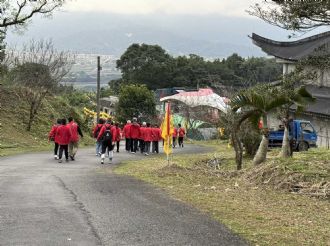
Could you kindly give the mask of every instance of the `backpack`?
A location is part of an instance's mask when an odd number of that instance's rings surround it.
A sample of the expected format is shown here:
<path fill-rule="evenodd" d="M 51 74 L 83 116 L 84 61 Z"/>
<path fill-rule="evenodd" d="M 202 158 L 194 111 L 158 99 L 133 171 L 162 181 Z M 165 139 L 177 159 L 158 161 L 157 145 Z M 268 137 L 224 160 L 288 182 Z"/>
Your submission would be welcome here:
<path fill-rule="evenodd" d="M 97 138 L 102 127 L 103 126 L 99 127 L 101 126 L 97 126 L 96 125 L 97 129 L 95 132 L 93 137 L 96 138 Z"/>
<path fill-rule="evenodd" d="M 108 141 L 112 142 L 112 139 L 111 126 L 110 127 L 106 127 L 106 128 L 103 134 L 102 139 L 104 141 Z"/>

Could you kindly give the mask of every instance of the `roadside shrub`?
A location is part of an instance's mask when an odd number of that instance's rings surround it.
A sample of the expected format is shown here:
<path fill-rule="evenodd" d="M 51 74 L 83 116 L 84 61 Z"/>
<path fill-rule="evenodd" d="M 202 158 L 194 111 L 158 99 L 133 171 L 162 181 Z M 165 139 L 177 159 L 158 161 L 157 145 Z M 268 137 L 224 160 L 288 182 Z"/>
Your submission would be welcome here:
<path fill-rule="evenodd" d="M 261 141 L 261 136 L 257 127 L 253 126 L 248 120 L 241 125 L 240 136 L 240 138 L 242 142 L 245 149 L 245 152 L 247 156 L 254 156 L 256 153 L 258 149 L 259 145 Z"/>

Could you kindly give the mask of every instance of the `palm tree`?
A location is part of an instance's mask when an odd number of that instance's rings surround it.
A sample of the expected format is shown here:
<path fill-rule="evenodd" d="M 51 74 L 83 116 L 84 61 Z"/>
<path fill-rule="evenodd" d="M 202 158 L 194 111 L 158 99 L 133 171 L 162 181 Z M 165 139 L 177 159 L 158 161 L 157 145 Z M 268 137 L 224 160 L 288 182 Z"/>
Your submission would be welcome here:
<path fill-rule="evenodd" d="M 287 97 L 279 92 L 281 92 L 279 88 L 269 85 L 257 85 L 257 86 L 241 92 L 232 99 L 231 104 L 233 110 L 237 111 L 240 109 L 245 112 L 244 115 L 245 115 L 256 124 L 261 117 L 263 123 L 262 134 L 262 140 L 260 144 L 257 152 L 252 162 L 256 165 L 260 164 L 266 160 L 269 138 L 268 122 L 267 117 L 269 112 L 287 103 Z"/>
<path fill-rule="evenodd" d="M 289 121 L 290 123 L 289 116 L 290 109 L 293 105 L 297 108 L 297 112 L 302 112 L 305 108 L 307 104 L 315 101 L 315 98 L 306 90 L 305 86 L 297 85 L 296 81 L 301 81 L 302 78 L 293 73 L 283 77 L 283 81 L 280 85 L 281 94 L 287 98 L 287 103 L 280 108 L 280 117 L 284 127 L 284 132 L 282 144 L 282 148 L 280 153 L 280 157 L 287 158 L 292 156 L 292 151 L 290 146 L 289 135 Z"/>

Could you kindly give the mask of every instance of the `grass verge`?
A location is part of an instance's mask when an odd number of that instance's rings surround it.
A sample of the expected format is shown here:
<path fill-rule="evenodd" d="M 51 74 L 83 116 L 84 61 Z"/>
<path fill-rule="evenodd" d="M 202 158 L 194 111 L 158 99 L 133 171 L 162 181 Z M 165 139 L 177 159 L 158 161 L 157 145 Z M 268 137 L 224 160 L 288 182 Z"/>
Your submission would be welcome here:
<path fill-rule="evenodd" d="M 167 166 L 164 156 L 154 157 L 142 161 L 134 161 L 126 162 L 116 168 L 116 174 L 130 175 L 162 188 L 172 196 L 205 212 L 237 233 L 254 245 L 330 245 L 330 205 L 329 200 L 316 198 L 289 192 L 285 189 L 279 189 L 270 182 L 264 182 L 264 180 L 251 180 L 252 174 L 256 175 L 257 171 L 252 167 L 249 159 L 244 159 L 245 169 L 239 172 L 235 171 L 233 155 L 224 142 L 212 142 L 210 146 L 216 147 L 215 151 L 206 154 L 184 155 L 176 155 L 172 166 Z M 325 158 L 328 153 L 321 150 L 315 150 L 295 156 L 291 162 L 284 162 L 275 158 L 277 151 L 270 153 L 269 163 L 274 162 L 271 166 L 278 165 L 281 170 L 287 166 L 292 167 L 284 172 L 287 176 L 291 172 L 307 173 L 306 177 L 313 179 L 320 173 L 320 164 L 330 160 Z M 207 160 L 212 159 L 216 155 L 221 158 L 221 168 L 217 170 L 207 164 Z M 320 179 L 328 179 L 329 170 L 322 170 Z M 318 163 L 318 166 L 308 165 L 305 158 L 312 161 L 309 163 Z"/>

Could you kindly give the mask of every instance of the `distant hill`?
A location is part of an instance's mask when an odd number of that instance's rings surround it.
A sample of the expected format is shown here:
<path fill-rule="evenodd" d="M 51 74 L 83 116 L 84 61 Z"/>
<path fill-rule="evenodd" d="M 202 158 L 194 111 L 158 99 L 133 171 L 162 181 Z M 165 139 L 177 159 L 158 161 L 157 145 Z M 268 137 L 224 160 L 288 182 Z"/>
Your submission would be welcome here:
<path fill-rule="evenodd" d="M 119 56 L 125 51 L 127 47 L 133 43 L 159 44 L 161 46 L 173 55 L 195 54 L 209 58 L 221 58 L 229 56 L 233 53 L 237 53 L 243 57 L 252 56 L 262 56 L 264 55 L 259 48 L 255 47 L 248 37 L 252 32 L 267 33 L 267 36 L 273 37 L 281 33 L 283 37 L 283 31 L 271 31 L 268 25 L 256 19 L 248 18 L 233 18 L 217 16 L 193 16 L 171 15 L 139 15 L 141 16 L 90 13 L 86 14 L 82 13 L 67 13 L 66 12 L 56 14 L 53 19 L 35 19 L 27 31 L 21 36 L 10 34 L 7 39 L 9 44 L 19 44 L 30 39 L 51 38 L 59 49 L 75 51 L 79 53 L 92 53 Z"/>

